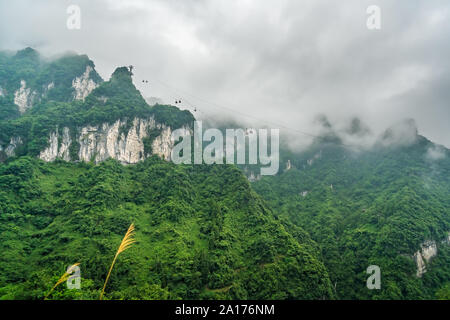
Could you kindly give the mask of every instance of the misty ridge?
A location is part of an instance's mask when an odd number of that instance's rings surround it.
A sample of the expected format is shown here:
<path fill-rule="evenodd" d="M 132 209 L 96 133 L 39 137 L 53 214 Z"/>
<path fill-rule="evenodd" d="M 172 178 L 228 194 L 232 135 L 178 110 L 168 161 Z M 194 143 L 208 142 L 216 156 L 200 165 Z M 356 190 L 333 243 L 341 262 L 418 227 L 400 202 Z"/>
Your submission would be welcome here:
<path fill-rule="evenodd" d="M 0 30 L 7 30 L 0 36 L 0 284 L 0 300 L 179 300 L 370 300 L 450 299 L 450 223 L 449 46 L 448 42 L 450 5 L 440 0 L 397 2 L 381 0 L 376 6 L 357 0 L 330 5 L 331 0 L 169 1 L 154 0 L 53 2 L 20 0 L 0 3 Z M 77 289 L 63 281 L 76 266 Z M 369 29 L 370 7 L 378 12 L 377 27 Z"/>
<path fill-rule="evenodd" d="M 318 114 L 311 120 L 310 125 L 306 129 L 289 126 L 279 123 L 268 125 L 269 122 L 261 120 L 260 122 L 248 121 L 231 117 L 227 114 L 223 114 L 213 119 L 208 117 L 204 122 L 206 127 L 231 128 L 238 128 L 242 127 L 251 128 L 280 128 L 280 145 L 292 152 L 303 152 L 316 143 L 326 143 L 339 145 L 351 152 L 357 153 L 367 151 L 375 151 L 380 148 L 392 148 L 407 147 L 417 143 L 422 136 L 415 120 L 410 118 L 406 118 L 402 121 L 396 122 L 380 132 L 376 132 L 366 123 L 357 117 L 348 116 L 348 120 L 337 122 L 331 122 L 325 114 Z M 444 146 L 434 143 L 426 150 L 428 150 L 424 157 L 430 161 L 446 159 L 450 151 Z"/>
<path fill-rule="evenodd" d="M 342 112 L 338 120 L 334 120 L 327 114 L 319 113 L 309 119 L 306 117 L 303 121 L 304 125 L 300 127 L 286 124 L 288 120 L 296 114 L 293 108 L 283 115 L 286 121 L 273 121 L 269 118 L 265 118 L 263 112 L 249 112 L 254 109 L 251 105 L 234 114 L 231 108 L 204 100 L 198 113 L 196 105 L 191 103 L 177 106 L 181 109 L 189 111 L 198 120 L 202 120 L 206 128 L 238 128 L 247 130 L 251 128 L 280 129 L 280 140 L 281 146 L 293 152 L 301 152 L 307 150 L 313 143 L 330 143 L 342 146 L 354 153 L 375 150 L 379 148 L 392 148 L 409 146 L 417 142 L 420 136 L 418 126 L 415 120 L 406 116 L 404 120 L 395 122 L 383 130 L 374 130 L 370 123 L 365 121 L 360 117 Z M 74 51 L 69 51 L 47 55 L 43 55 L 36 50 L 29 47 L 16 52 L 11 50 L 2 51 L 3 55 L 11 59 L 34 61 L 34 72 L 44 71 L 53 63 L 78 57 L 89 59 L 88 55 L 79 55 Z M 446 159 L 448 151 L 444 146 L 434 145 L 428 148 L 425 158 L 430 161 Z M 157 105 L 175 105 L 175 103 L 168 103 L 158 96 L 152 96 L 144 99 L 150 107 Z M 132 77 L 133 84 L 139 89 L 140 81 Z M 96 74 L 99 83 L 104 81 L 100 75 Z M 143 97 L 143 92 L 139 90 Z"/>
<path fill-rule="evenodd" d="M 106 80 L 117 65 L 136 64 L 136 78 L 150 80 L 150 86 L 135 82 L 145 97 L 156 96 L 170 104 L 181 95 L 160 84 L 159 80 L 171 86 L 229 107 L 236 111 L 243 110 L 264 120 L 285 123 L 288 127 L 318 135 L 321 129 L 313 127 L 316 114 L 325 114 L 335 128 L 356 116 L 369 125 L 374 134 L 382 134 L 385 129 L 405 118 L 415 118 L 421 134 L 438 143 L 449 147 L 448 120 L 449 51 L 448 3 L 440 1 L 413 1 L 408 6 L 388 1 L 380 1 L 384 24 L 380 30 L 372 31 L 366 29 L 367 3 L 355 0 L 339 4 L 339 10 L 329 11 L 329 0 L 301 1 L 230 3 L 222 1 L 220 5 L 206 2 L 148 1 L 137 0 L 126 4 L 102 0 L 95 3 L 79 0 L 83 22 L 80 30 L 67 30 L 65 23 L 67 5 L 61 2 L 52 6 L 21 1 L 5 4 L 1 24 L 8 32 L 3 34 L 0 49 L 20 49 L 29 45 L 49 56 L 70 50 L 88 54 L 96 64 L 98 73 Z M 214 108 L 193 98 L 193 104 L 200 110 L 214 115 Z M 20 13 L 10 15 L 5 12 Z"/>

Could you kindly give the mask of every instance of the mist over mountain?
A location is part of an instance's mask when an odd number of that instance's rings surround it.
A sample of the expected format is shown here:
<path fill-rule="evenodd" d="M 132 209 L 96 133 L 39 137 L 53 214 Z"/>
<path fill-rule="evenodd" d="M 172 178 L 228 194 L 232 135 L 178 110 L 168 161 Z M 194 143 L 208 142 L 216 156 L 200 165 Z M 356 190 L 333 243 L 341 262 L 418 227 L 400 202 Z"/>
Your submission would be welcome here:
<path fill-rule="evenodd" d="M 97 299 L 112 256 L 128 226 L 135 223 L 137 243 L 122 256 L 111 278 L 106 299 L 431 299 L 448 297 L 450 276 L 450 151 L 424 137 L 413 119 L 396 122 L 379 133 L 359 117 L 351 116 L 334 122 L 325 113 L 316 113 L 307 132 L 300 126 L 281 127 L 280 171 L 274 176 L 258 176 L 260 165 L 176 165 L 171 162 L 171 151 L 175 144 L 170 134 L 178 128 L 189 135 L 196 117 L 202 119 L 201 113 L 172 105 L 150 104 L 136 87 L 139 82 L 133 65 L 116 68 L 107 80 L 100 77 L 92 60 L 87 55 L 65 54 L 49 60 L 28 47 L 17 52 L 0 52 L 0 244 L 0 298 L 5 299 L 42 299 L 68 265 L 81 262 L 83 286 L 81 290 L 56 289 L 51 299 Z M 229 128 L 265 128 L 256 113 L 254 120 L 242 121 L 237 116 L 203 118 L 206 127 Z M 381 290 L 368 290 L 366 268 L 376 264 L 383 271 Z"/>
<path fill-rule="evenodd" d="M 82 18 L 81 29 L 75 30 L 66 29 L 69 2 L 63 0 L 54 2 L 18 0 L 0 3 L 0 49 L 17 50 L 30 46 L 49 56 L 72 50 L 88 55 L 96 64 L 96 71 L 107 80 L 117 66 L 135 65 L 135 84 L 145 97 L 158 96 L 168 104 L 184 96 L 182 107 L 192 109 L 191 104 L 210 117 L 221 118 L 230 114 L 214 104 L 261 119 L 261 122 L 250 126 L 261 126 L 281 122 L 292 128 L 317 135 L 313 119 L 319 114 L 326 114 L 331 124 L 344 123 L 357 116 L 377 135 L 393 124 L 409 117 L 416 120 L 420 133 L 436 143 L 450 147 L 448 119 L 450 119 L 449 97 L 449 63 L 450 47 L 447 36 L 450 32 L 449 2 L 440 0 L 378 1 L 382 16 L 381 30 L 367 30 L 367 7 L 374 4 L 369 1 L 350 0 L 338 5 L 329 0 L 301 1 L 285 0 L 275 2 L 266 0 L 238 2 L 224 1 L 178 1 L 136 0 L 121 2 L 106 0 L 94 1 L 78 0 Z M 251 120 L 239 114 L 240 121 Z"/>
<path fill-rule="evenodd" d="M 427 299 L 436 297 L 437 292 L 448 290 L 449 244 L 449 214 L 450 171 L 449 150 L 439 148 L 424 137 L 417 136 L 413 142 L 390 145 L 381 144 L 363 152 L 355 152 L 344 146 L 327 141 L 318 141 L 309 148 L 297 153 L 282 151 L 283 172 L 276 176 L 258 178 L 251 186 L 263 197 L 278 216 L 300 226 L 320 245 L 337 297 L 343 299 Z M 384 278 L 381 290 L 370 290 L 358 284 L 364 281 L 366 268 L 372 264 L 380 267 Z"/>
<path fill-rule="evenodd" d="M 43 299 L 64 265 L 79 262 L 82 267 L 82 290 L 65 290 L 61 288 L 51 295 L 53 299 L 97 299 L 104 277 L 104 271 L 123 232 L 132 222 L 136 225 L 137 245 L 125 255 L 108 288 L 107 299 L 328 299 L 335 297 L 317 246 L 302 229 L 286 222 L 280 222 L 251 188 L 245 176 L 235 166 L 177 165 L 169 162 L 172 148 L 171 131 L 182 128 L 188 131 L 193 127 L 194 116 L 171 105 L 148 105 L 133 84 L 132 66 L 118 67 L 106 82 L 97 76 L 93 62 L 85 56 L 65 56 L 52 61 L 41 60 L 35 50 L 28 48 L 11 55 L 1 54 L 0 69 L 4 71 L 0 79 L 3 94 L 0 98 L 0 130 L 1 134 L 0 153 L 0 248 L 3 253 L 0 259 L 0 299 Z"/>

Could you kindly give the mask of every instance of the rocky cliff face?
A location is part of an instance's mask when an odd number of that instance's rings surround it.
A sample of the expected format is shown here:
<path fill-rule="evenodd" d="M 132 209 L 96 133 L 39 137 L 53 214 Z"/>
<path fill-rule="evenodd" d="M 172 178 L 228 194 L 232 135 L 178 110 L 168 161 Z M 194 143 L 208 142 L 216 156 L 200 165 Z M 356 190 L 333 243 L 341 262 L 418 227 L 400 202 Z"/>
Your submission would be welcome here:
<path fill-rule="evenodd" d="M 27 87 L 27 82 L 24 80 L 20 80 L 20 88 L 14 92 L 14 102 L 17 106 L 21 114 L 22 114 L 32 107 L 34 104 L 42 98 L 46 97 L 49 91 L 55 87 L 55 83 L 51 82 L 41 88 L 37 91 Z M 91 79 L 91 72 L 94 72 L 94 70 L 91 66 L 87 66 L 85 72 L 81 76 L 73 78 L 72 85 L 73 90 L 74 88 L 73 99 L 76 100 L 84 100 L 94 89 L 98 87 L 98 83 Z M 0 96 L 4 95 L 4 91 L 0 86 Z"/>
<path fill-rule="evenodd" d="M 77 77 L 73 80 L 72 85 L 75 91 L 74 95 L 74 99 L 77 100 L 83 100 L 99 85 L 91 79 L 90 78 L 90 74 L 93 70 L 92 66 L 87 66 L 85 72 L 79 77 Z"/>
<path fill-rule="evenodd" d="M 11 157 L 15 156 L 15 149 L 19 146 L 23 144 L 21 137 L 12 137 L 10 141 L 6 146 L 3 150 L 3 148 L 0 143 L 0 152 L 4 152 L 7 157 Z"/>
<path fill-rule="evenodd" d="M 25 80 L 21 80 L 21 85 L 19 89 L 15 92 L 14 97 L 14 102 L 18 107 L 20 113 L 24 113 L 27 110 L 32 107 L 33 102 L 33 98 L 37 95 L 35 91 L 32 92 L 30 88 L 27 88 L 26 82 Z"/>
<path fill-rule="evenodd" d="M 435 241 L 427 240 L 429 241 L 425 241 L 421 246 L 421 249 L 417 251 L 414 255 L 414 259 L 416 263 L 417 267 L 417 271 L 416 273 L 417 277 L 421 277 L 427 270 L 426 269 L 426 263 L 428 263 L 431 259 L 432 258 L 437 255 L 437 246 Z"/>
<path fill-rule="evenodd" d="M 427 272 L 427 265 L 433 257 L 435 257 L 438 253 L 438 249 L 437 242 L 433 240 L 427 240 L 422 243 L 420 249 L 414 253 L 413 258 L 416 263 L 417 269 L 416 276 L 421 278 L 423 274 Z M 450 245 L 450 232 L 448 232 L 446 237 L 441 241 L 441 245 Z"/>
<path fill-rule="evenodd" d="M 60 134 L 58 129 L 50 134 L 48 147 L 40 153 L 40 158 L 43 160 L 48 162 L 53 161 L 58 158 L 62 159 L 66 161 L 70 161 L 70 152 L 69 152 L 72 141 L 69 128 L 65 127 Z"/>
<path fill-rule="evenodd" d="M 73 132 L 66 127 L 61 130 L 56 130 L 50 134 L 47 148 L 41 152 L 39 157 L 45 161 L 53 161 L 58 158 L 68 161 L 75 160 L 70 151 L 74 144 L 78 145 L 78 159 L 82 161 L 94 161 L 97 163 L 105 160 L 111 158 L 115 159 L 125 164 L 132 164 L 143 160 L 150 155 L 157 155 L 166 160 L 170 160 L 170 154 L 175 142 L 171 139 L 172 128 L 156 122 L 153 118 L 145 119 L 136 118 L 130 123 L 124 120 L 118 120 L 112 124 L 105 123 L 97 126 L 85 126 Z M 190 133 L 190 129 L 186 127 L 181 129 L 185 130 L 186 134 Z"/>

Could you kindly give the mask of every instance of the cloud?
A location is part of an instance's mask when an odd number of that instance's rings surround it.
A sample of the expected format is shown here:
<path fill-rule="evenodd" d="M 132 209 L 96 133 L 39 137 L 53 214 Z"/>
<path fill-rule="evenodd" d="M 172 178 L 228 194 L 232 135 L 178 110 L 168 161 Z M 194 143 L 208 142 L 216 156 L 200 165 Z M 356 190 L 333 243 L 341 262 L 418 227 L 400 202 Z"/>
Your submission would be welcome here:
<path fill-rule="evenodd" d="M 433 161 L 445 159 L 446 157 L 446 152 L 444 147 L 437 145 L 433 145 L 428 148 L 425 156 L 427 160 Z"/>
<path fill-rule="evenodd" d="M 380 137 L 378 141 L 381 145 L 388 146 L 407 146 L 412 144 L 417 141 L 418 135 L 418 131 L 416 122 L 412 119 L 406 119 L 388 128 Z"/>
<path fill-rule="evenodd" d="M 346 127 L 351 119 L 357 118 L 369 128 L 373 137 L 383 133 L 386 127 L 405 118 L 415 118 L 421 134 L 438 143 L 450 146 L 449 106 L 450 56 L 450 3 L 446 0 L 375 1 L 381 8 L 381 30 L 371 31 L 366 28 L 366 9 L 374 1 L 354 0 L 339 2 L 328 0 L 282 0 L 278 1 L 260 0 L 229 1 L 225 0 L 139 0 L 123 1 L 53 0 L 0 1 L 0 49 L 18 49 L 32 45 L 47 55 L 72 50 L 90 55 L 103 79 L 108 79 L 116 66 L 135 64 L 135 83 L 145 96 L 158 97 L 167 102 L 182 99 L 184 108 L 197 108 L 196 116 L 203 119 L 232 116 L 252 126 L 269 125 L 296 136 L 300 144 L 311 138 L 299 132 L 318 134 L 322 129 L 315 120 L 322 113 L 334 127 Z M 82 17 L 81 31 L 66 29 L 67 7 L 71 4 L 80 5 Z M 353 140 L 358 135 L 349 135 Z M 147 85 L 142 79 L 150 80 Z"/>

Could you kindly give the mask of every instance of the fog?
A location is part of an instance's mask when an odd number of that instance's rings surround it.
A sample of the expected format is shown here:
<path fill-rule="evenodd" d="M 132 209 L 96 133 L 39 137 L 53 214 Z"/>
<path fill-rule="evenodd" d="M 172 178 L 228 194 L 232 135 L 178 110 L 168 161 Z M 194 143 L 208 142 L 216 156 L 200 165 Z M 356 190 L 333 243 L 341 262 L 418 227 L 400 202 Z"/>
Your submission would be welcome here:
<path fill-rule="evenodd" d="M 90 1 L 85 0 L 13 1 L 0 0 L 0 50 L 15 50 L 30 46 L 48 56 L 70 51 L 88 55 L 95 62 L 97 71 L 107 80 L 117 66 L 134 65 L 134 82 L 145 97 L 171 104 L 180 99 L 179 107 L 190 109 L 198 119 L 236 120 L 252 127 L 263 126 L 278 128 L 294 137 L 289 143 L 300 146 L 328 130 L 339 131 L 347 144 L 371 144 L 389 127 L 395 124 L 392 139 L 407 139 L 412 127 L 434 142 L 450 147 L 450 67 L 450 2 L 445 0 L 372 1 L 354 0 L 340 2 L 329 0 L 288 1 L 240 0 L 167 0 L 163 1 L 143 0 L 121 1 L 108 0 Z M 377 4 L 381 10 L 381 30 L 369 30 L 366 25 L 368 5 Z M 78 5 L 81 10 L 81 29 L 67 29 L 68 5 Z M 403 119 L 415 119 L 413 125 Z"/>

